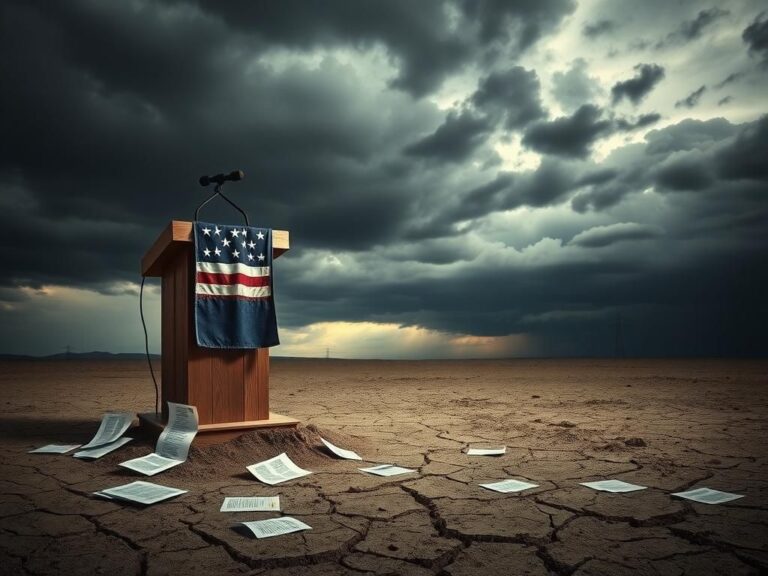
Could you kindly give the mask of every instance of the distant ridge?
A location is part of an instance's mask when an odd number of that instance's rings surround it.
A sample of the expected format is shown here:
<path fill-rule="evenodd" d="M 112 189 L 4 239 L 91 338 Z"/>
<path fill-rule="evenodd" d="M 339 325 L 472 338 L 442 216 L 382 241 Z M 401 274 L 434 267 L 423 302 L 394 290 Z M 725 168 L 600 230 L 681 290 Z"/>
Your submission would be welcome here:
<path fill-rule="evenodd" d="M 9 354 L 0 354 L 0 360 L 11 361 L 57 361 L 80 360 L 144 360 L 147 356 L 143 353 L 112 353 L 108 352 L 92 351 L 93 352 L 75 353 L 60 353 L 44 356 L 40 356 Z M 160 355 L 151 354 L 150 357 L 156 360 L 160 360 Z"/>

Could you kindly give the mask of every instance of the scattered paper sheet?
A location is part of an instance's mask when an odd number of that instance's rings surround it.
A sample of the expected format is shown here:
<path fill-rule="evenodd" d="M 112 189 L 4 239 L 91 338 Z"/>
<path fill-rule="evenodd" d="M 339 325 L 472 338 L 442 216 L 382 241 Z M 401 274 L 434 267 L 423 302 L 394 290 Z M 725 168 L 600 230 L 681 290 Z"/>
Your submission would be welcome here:
<path fill-rule="evenodd" d="M 59 454 L 63 454 L 80 447 L 80 445 L 65 445 L 51 444 L 31 450 L 27 453 L 36 453 Z"/>
<path fill-rule="evenodd" d="M 580 483 L 582 485 L 596 490 L 617 493 L 629 492 L 646 489 L 648 487 L 628 483 L 618 480 L 603 480 L 605 481 L 600 481 Z"/>
<path fill-rule="evenodd" d="M 381 476 L 391 476 L 415 472 L 417 470 L 400 467 L 395 465 L 384 464 L 368 468 L 360 468 L 361 471 Z"/>
<path fill-rule="evenodd" d="M 341 458 L 355 460 L 363 460 L 358 454 L 353 451 L 340 448 L 322 438 L 320 438 L 324 445 L 333 453 Z"/>
<path fill-rule="evenodd" d="M 697 489 L 671 494 L 672 496 L 676 496 L 701 503 L 710 504 L 720 504 L 744 497 L 744 495 L 729 493 L 703 487 Z"/>
<path fill-rule="evenodd" d="M 480 486 L 497 492 L 506 493 L 518 492 L 539 486 L 536 484 L 510 479 L 501 481 L 492 483 L 480 484 Z"/>
<path fill-rule="evenodd" d="M 222 512 L 245 512 L 268 511 L 280 511 L 280 503 L 279 496 L 273 496 L 271 497 L 225 497 L 225 498 L 220 510 Z"/>
<path fill-rule="evenodd" d="M 107 489 L 93 493 L 96 495 L 148 505 L 173 497 L 186 493 L 188 491 L 142 481 L 136 481 L 131 483 Z"/>
<path fill-rule="evenodd" d="M 124 412 L 104 413 L 99 429 L 93 439 L 88 443 L 82 446 L 81 449 L 85 450 L 112 443 L 119 439 L 127 430 L 132 424 L 134 417 L 133 413 Z"/>
<path fill-rule="evenodd" d="M 265 538 L 305 530 L 311 530 L 310 526 L 292 517 L 283 517 L 279 518 L 258 521 L 244 522 L 242 524 L 249 528 L 256 538 Z"/>
<path fill-rule="evenodd" d="M 82 449 L 72 455 L 76 458 L 89 459 L 97 459 L 121 447 L 133 439 L 129 437 L 123 437 L 113 442 L 93 448 L 87 449 Z"/>
<path fill-rule="evenodd" d="M 289 459 L 285 452 L 268 460 L 248 466 L 247 470 L 259 480 L 269 485 L 273 485 L 308 475 L 312 473 L 299 467 Z"/>
<path fill-rule="evenodd" d="M 187 458 L 189 448 L 198 430 L 198 416 L 196 407 L 168 402 L 169 412 L 169 418 L 168 423 L 158 439 L 155 452 L 146 456 L 120 463 L 119 465 L 150 476 L 158 473 L 183 463 Z"/>
<path fill-rule="evenodd" d="M 489 456 L 493 456 L 504 455 L 506 451 L 506 446 L 499 448 L 482 449 L 480 448 L 469 448 L 467 451 L 467 455 Z"/>

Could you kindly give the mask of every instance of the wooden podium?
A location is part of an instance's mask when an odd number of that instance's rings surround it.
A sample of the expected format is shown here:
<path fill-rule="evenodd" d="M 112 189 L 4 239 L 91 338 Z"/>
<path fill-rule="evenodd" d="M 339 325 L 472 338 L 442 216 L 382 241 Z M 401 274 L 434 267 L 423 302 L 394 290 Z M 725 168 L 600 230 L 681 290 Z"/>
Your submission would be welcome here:
<path fill-rule="evenodd" d="M 197 406 L 199 419 L 199 436 L 202 443 L 226 440 L 254 428 L 298 425 L 298 420 L 269 412 L 269 348 L 235 350 L 204 348 L 197 346 L 194 319 L 195 281 L 196 271 L 192 222 L 173 220 L 163 231 L 143 258 L 141 263 L 142 275 L 162 278 L 161 327 L 162 378 L 161 397 L 162 414 L 149 413 L 139 414 L 141 425 L 155 431 L 161 430 L 168 417 L 167 401 Z M 289 235 L 287 231 L 273 230 L 273 260 L 289 249 Z"/>

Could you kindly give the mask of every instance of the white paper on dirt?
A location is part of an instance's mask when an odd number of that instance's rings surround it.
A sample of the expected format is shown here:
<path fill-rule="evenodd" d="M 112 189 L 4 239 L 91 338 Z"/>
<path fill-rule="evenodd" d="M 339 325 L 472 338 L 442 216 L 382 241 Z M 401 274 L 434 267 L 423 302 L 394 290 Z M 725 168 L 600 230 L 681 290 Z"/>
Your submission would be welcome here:
<path fill-rule="evenodd" d="M 198 417 L 196 407 L 168 402 L 169 412 L 168 423 L 158 439 L 155 452 L 146 456 L 120 463 L 119 465 L 150 476 L 183 463 L 187 458 L 189 448 L 198 430 Z"/>
<path fill-rule="evenodd" d="M 381 476 L 391 476 L 408 473 L 416 472 L 416 470 L 401 467 L 394 465 L 385 464 L 367 468 L 360 468 L 361 471 Z"/>
<path fill-rule="evenodd" d="M 185 461 L 191 444 L 198 430 L 198 416 L 196 407 L 192 406 L 168 402 L 169 412 L 168 424 L 159 437 L 156 447 L 156 453 L 163 457 L 181 461 Z"/>
<path fill-rule="evenodd" d="M 119 466 L 130 469 L 148 476 L 151 476 L 181 464 L 183 461 L 163 457 L 155 453 L 120 463 Z"/>
<path fill-rule="evenodd" d="M 701 503 L 710 504 L 720 504 L 744 497 L 744 495 L 729 493 L 703 487 L 683 492 L 673 493 L 671 495 L 687 499 Z"/>
<path fill-rule="evenodd" d="M 510 479 L 501 481 L 492 483 L 480 484 L 480 486 L 490 490 L 505 493 L 518 492 L 539 486 L 536 484 Z"/>
<path fill-rule="evenodd" d="M 580 483 L 582 485 L 596 490 L 617 493 L 629 492 L 646 489 L 648 487 L 628 483 L 618 480 L 603 480 L 605 481 L 600 481 Z"/>
<path fill-rule="evenodd" d="M 35 453 L 58 454 L 63 454 L 80 447 L 80 445 L 65 445 L 51 444 L 31 450 L 27 453 Z"/>
<path fill-rule="evenodd" d="M 187 492 L 188 491 L 142 481 L 136 481 L 131 483 L 103 490 L 94 494 L 135 502 L 142 504 L 152 504 Z"/>
<path fill-rule="evenodd" d="M 270 459 L 262 462 L 247 466 L 247 470 L 259 480 L 269 485 L 273 485 L 308 475 L 312 473 L 299 467 L 289 459 L 286 453 L 281 454 Z"/>
<path fill-rule="evenodd" d="M 246 512 L 269 511 L 280 511 L 280 503 L 279 496 L 272 496 L 270 497 L 225 497 L 224 501 L 220 509 L 221 512 Z"/>
<path fill-rule="evenodd" d="M 324 445 L 333 453 L 341 458 L 345 459 L 358 460 L 363 460 L 358 454 L 353 451 L 340 448 L 322 438 L 320 438 Z"/>
<path fill-rule="evenodd" d="M 482 448 L 469 448 L 467 451 L 467 455 L 489 456 L 493 456 L 504 455 L 506 451 L 506 446 L 499 448 L 480 449 Z"/>
<path fill-rule="evenodd" d="M 104 413 L 99 429 L 93 439 L 88 443 L 82 446 L 81 449 L 85 450 L 112 443 L 119 439 L 127 430 L 132 424 L 134 417 L 133 413 L 122 412 Z"/>
<path fill-rule="evenodd" d="M 72 455 L 76 458 L 93 459 L 97 459 L 121 447 L 133 439 L 129 437 L 122 437 L 115 441 L 108 444 L 98 446 L 94 448 L 86 449 L 82 449 Z"/>
<path fill-rule="evenodd" d="M 249 528 L 256 538 L 264 538 L 276 536 L 304 530 L 311 530 L 310 526 L 292 517 L 282 517 L 280 518 L 270 519 L 258 521 L 244 522 L 242 524 Z"/>

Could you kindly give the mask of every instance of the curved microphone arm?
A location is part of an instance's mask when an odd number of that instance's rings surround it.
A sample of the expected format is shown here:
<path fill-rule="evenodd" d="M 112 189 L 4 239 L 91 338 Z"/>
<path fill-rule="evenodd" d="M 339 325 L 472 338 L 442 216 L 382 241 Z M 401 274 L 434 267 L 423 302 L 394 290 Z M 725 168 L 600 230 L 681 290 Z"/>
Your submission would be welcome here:
<path fill-rule="evenodd" d="M 200 210 L 211 201 L 218 196 L 222 198 L 227 202 L 233 207 L 241 213 L 245 220 L 246 226 L 249 226 L 249 219 L 246 213 L 236 204 L 221 192 L 222 183 L 217 183 L 215 187 L 214 192 L 196 208 L 194 217 L 195 221 L 198 221 L 198 215 Z"/>

